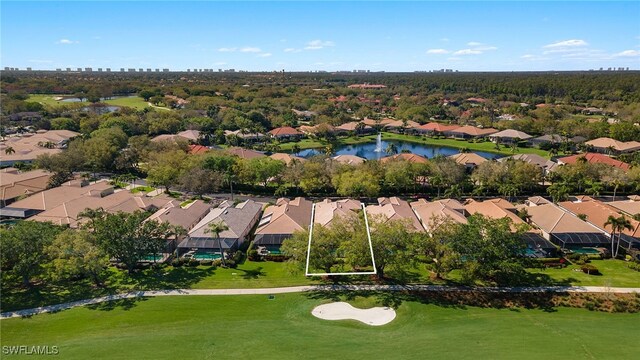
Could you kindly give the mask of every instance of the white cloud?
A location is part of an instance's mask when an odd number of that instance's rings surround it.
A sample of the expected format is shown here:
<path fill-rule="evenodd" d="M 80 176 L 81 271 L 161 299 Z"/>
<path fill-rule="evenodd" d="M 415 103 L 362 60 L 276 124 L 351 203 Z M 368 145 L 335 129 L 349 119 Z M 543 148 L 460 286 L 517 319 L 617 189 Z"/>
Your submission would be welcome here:
<path fill-rule="evenodd" d="M 240 52 L 251 53 L 259 53 L 263 51 L 259 48 L 255 47 L 244 47 L 240 49 Z"/>
<path fill-rule="evenodd" d="M 522 55 L 521 58 L 526 59 L 531 59 L 536 57 L 535 55 L 529 54 L 524 54 L 526 55 Z"/>
<path fill-rule="evenodd" d="M 636 57 L 640 56 L 640 50 L 625 50 L 623 51 L 612 55 L 615 57 Z"/>
<path fill-rule="evenodd" d="M 468 42 L 467 45 L 472 47 L 476 47 L 478 46 L 485 45 L 479 42 Z"/>
<path fill-rule="evenodd" d="M 553 43 L 543 46 L 543 48 L 552 49 L 571 48 L 576 47 L 587 46 L 588 44 L 586 41 L 578 39 L 571 39 L 569 40 L 561 41 Z"/>
<path fill-rule="evenodd" d="M 297 53 L 302 51 L 302 50 L 294 48 L 286 48 L 282 51 L 289 53 Z"/>
<path fill-rule="evenodd" d="M 221 52 L 234 52 L 238 49 L 234 47 L 235 48 L 230 48 L 222 47 L 224 48 L 219 48 L 218 51 Z"/>
<path fill-rule="evenodd" d="M 448 38 L 441 38 L 440 41 L 444 42 L 448 42 L 451 40 Z"/>
<path fill-rule="evenodd" d="M 482 54 L 482 51 L 473 49 L 461 49 L 463 50 L 459 50 L 453 53 L 453 55 L 473 55 Z"/>
<path fill-rule="evenodd" d="M 64 44 L 64 45 L 80 43 L 77 41 L 75 41 L 67 39 L 61 39 L 55 43 L 60 44 Z"/>
<path fill-rule="evenodd" d="M 429 49 L 428 51 L 427 49 L 427 54 L 448 54 L 449 52 L 448 50 L 444 49 Z"/>
<path fill-rule="evenodd" d="M 475 47 L 474 50 L 483 51 L 497 50 L 497 47 L 493 46 L 477 46 L 479 47 Z"/>
<path fill-rule="evenodd" d="M 257 56 L 262 57 L 269 57 L 273 55 L 270 53 L 262 53 Z"/>
<path fill-rule="evenodd" d="M 307 50 L 316 50 L 321 49 L 327 47 L 331 47 L 335 45 L 333 41 L 313 40 L 309 42 L 305 48 Z"/>

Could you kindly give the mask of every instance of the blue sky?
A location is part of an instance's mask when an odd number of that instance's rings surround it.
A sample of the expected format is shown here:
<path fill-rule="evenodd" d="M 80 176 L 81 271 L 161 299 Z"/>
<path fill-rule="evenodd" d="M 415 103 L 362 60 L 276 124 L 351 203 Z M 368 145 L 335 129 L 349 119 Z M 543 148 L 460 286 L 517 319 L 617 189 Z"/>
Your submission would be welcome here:
<path fill-rule="evenodd" d="M 410 71 L 449 68 L 463 71 L 582 70 L 603 67 L 628 67 L 640 70 L 640 2 L 466 2 L 161 2 L 15 2 L 1 1 L 0 66 L 45 69 L 80 67 L 169 68 L 173 70 L 192 68 L 232 68 L 246 70 L 344 70 L 363 69 L 393 71 Z"/>

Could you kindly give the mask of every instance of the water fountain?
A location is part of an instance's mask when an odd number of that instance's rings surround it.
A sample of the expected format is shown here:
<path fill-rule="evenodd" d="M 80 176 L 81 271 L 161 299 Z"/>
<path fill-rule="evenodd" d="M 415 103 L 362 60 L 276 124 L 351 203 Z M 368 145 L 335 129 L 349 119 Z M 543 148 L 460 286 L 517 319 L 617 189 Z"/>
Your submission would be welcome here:
<path fill-rule="evenodd" d="M 378 133 L 377 138 L 375 152 L 379 153 L 383 151 L 382 146 L 381 133 Z"/>

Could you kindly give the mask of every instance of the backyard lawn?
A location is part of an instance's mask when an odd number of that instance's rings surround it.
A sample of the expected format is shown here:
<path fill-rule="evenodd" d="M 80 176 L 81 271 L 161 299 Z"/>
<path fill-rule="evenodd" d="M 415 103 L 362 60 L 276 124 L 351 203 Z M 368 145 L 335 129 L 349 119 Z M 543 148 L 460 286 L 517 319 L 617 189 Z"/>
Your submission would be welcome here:
<path fill-rule="evenodd" d="M 249 358 L 272 359 L 571 359 L 579 358 L 630 359 L 637 356 L 640 346 L 637 339 L 640 314 L 591 312 L 583 309 L 558 308 L 547 311 L 526 309 L 496 309 L 461 306 L 440 306 L 423 299 L 398 299 L 397 318 L 385 326 L 373 327 L 351 320 L 330 321 L 314 318 L 310 311 L 317 305 L 332 301 L 318 294 L 278 294 L 272 299 L 265 295 L 225 296 L 176 296 L 118 301 L 20 319 L 1 320 L 2 345 L 57 346 L 62 359 L 166 359 L 173 358 L 196 359 L 234 359 Z M 380 297 L 361 298 L 357 297 L 351 301 L 356 306 L 364 308 L 379 305 Z M 23 358 L 15 355 L 6 358 Z"/>
<path fill-rule="evenodd" d="M 633 287 L 640 287 L 640 272 L 633 270 L 628 267 L 628 263 L 620 260 L 593 260 L 589 263 L 595 266 L 602 275 L 589 275 L 581 271 L 579 265 L 570 265 L 562 269 L 551 268 L 542 270 L 530 270 L 531 273 L 540 274 L 545 274 L 558 283 L 568 283 L 572 285 L 587 286 Z"/>

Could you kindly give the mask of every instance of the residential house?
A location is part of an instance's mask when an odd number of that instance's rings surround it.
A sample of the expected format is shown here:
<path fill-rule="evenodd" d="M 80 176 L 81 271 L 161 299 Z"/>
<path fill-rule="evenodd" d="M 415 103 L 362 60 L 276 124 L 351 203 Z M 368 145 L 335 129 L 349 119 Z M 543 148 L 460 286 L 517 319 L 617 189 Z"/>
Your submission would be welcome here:
<path fill-rule="evenodd" d="M 196 200 L 182 207 L 179 201 L 173 201 L 168 203 L 150 216 L 147 220 L 154 220 L 160 223 L 168 223 L 174 226 L 184 229 L 187 233 L 193 229 L 195 225 L 199 223 L 209 212 L 211 208 L 210 205 L 201 200 Z M 168 241 L 166 248 L 166 252 L 173 252 L 184 236 L 182 235 L 177 238 L 173 238 Z"/>
<path fill-rule="evenodd" d="M 298 130 L 304 134 L 309 135 L 329 134 L 335 132 L 335 128 L 329 124 L 325 123 L 321 123 L 313 126 L 309 126 L 305 125 L 299 127 Z"/>
<path fill-rule="evenodd" d="M 411 207 L 419 220 L 426 231 L 431 231 L 433 226 L 436 225 L 446 219 L 448 219 L 457 223 L 466 224 L 467 220 L 465 215 L 466 211 L 463 205 L 455 199 L 445 199 L 429 202 L 424 199 L 419 199 L 419 200 L 410 204 Z"/>
<path fill-rule="evenodd" d="M 629 153 L 640 150 L 640 142 L 636 141 L 623 142 L 610 138 L 606 137 L 602 137 L 593 140 L 587 141 L 585 144 L 591 148 L 595 152 L 612 155 L 616 155 L 625 153 Z"/>
<path fill-rule="evenodd" d="M 358 165 L 363 163 L 367 160 L 364 158 L 353 155 L 337 155 L 331 158 L 334 160 L 342 164 L 351 165 Z"/>
<path fill-rule="evenodd" d="M 375 119 L 373 119 L 366 118 L 360 121 L 366 125 L 373 127 L 377 127 L 378 126 L 383 127 L 396 121 L 396 120 L 387 118 L 374 120 Z"/>
<path fill-rule="evenodd" d="M 453 159 L 457 163 L 461 165 L 465 166 L 466 169 L 471 170 L 481 164 L 489 160 L 475 153 L 470 152 L 466 153 L 460 153 L 449 156 L 449 158 Z"/>
<path fill-rule="evenodd" d="M 532 136 L 521 131 L 516 130 L 512 129 L 508 129 L 489 135 L 489 139 L 494 142 L 504 144 L 511 144 L 517 142 L 524 141 L 532 138 Z"/>
<path fill-rule="evenodd" d="M 231 147 L 226 149 L 225 148 L 225 152 L 231 155 L 234 155 L 239 157 L 243 159 L 249 159 L 265 157 L 267 156 L 262 152 L 254 150 L 242 148 L 243 147 Z"/>
<path fill-rule="evenodd" d="M 472 139 L 483 138 L 498 132 L 498 130 L 493 128 L 479 128 L 474 126 L 466 125 L 449 131 L 450 135 L 455 138 L 464 139 Z"/>
<path fill-rule="evenodd" d="M 382 197 L 378 199 L 378 205 L 370 205 L 366 206 L 367 215 L 370 223 L 375 218 L 380 218 L 383 222 L 392 221 L 405 221 L 410 231 L 425 231 L 420 221 L 407 201 L 395 197 L 385 198 L 387 197 Z"/>
<path fill-rule="evenodd" d="M 282 140 L 285 139 L 296 139 L 302 137 L 303 134 L 299 131 L 291 127 L 287 126 L 283 126 L 283 127 L 276 128 L 270 131 L 269 132 L 270 136 L 274 137 L 274 138 Z"/>
<path fill-rule="evenodd" d="M 600 163 L 619 168 L 625 171 L 630 170 L 630 165 L 621 161 L 617 160 L 605 155 L 596 153 L 587 153 L 583 154 L 572 155 L 565 157 L 557 158 L 558 164 L 562 165 L 569 164 L 575 164 L 581 159 L 589 163 L 595 164 Z"/>
<path fill-rule="evenodd" d="M 228 252 L 238 249 L 244 242 L 249 240 L 250 232 L 260 218 L 262 205 L 252 200 L 247 200 L 234 206 L 226 201 L 221 204 L 216 208 L 210 209 L 208 213 L 195 225 L 190 230 L 187 237 L 182 240 L 178 246 L 178 254 L 180 255 L 186 252 L 193 251 L 197 253 L 211 253 L 216 254 L 222 252 Z M 217 238 L 215 234 L 210 232 L 210 225 L 217 223 L 224 224 L 228 229 L 221 232 Z"/>
<path fill-rule="evenodd" d="M 277 200 L 275 205 L 268 206 L 264 211 L 257 228 L 255 232 L 254 245 L 265 246 L 270 251 L 276 251 L 283 242 L 283 241 L 292 236 L 294 232 L 307 230 L 311 222 L 312 208 L 312 202 L 301 197 L 298 197 L 292 200 L 281 198 Z"/>
<path fill-rule="evenodd" d="M 292 109 L 292 111 L 298 118 L 302 118 L 304 120 L 310 120 L 319 113 L 313 111 L 303 110 Z"/>
<path fill-rule="evenodd" d="M 243 140 L 244 141 L 258 141 L 263 139 L 266 137 L 264 134 L 257 132 L 248 132 L 245 130 L 234 130 L 236 131 L 225 130 L 224 132 L 224 136 L 227 137 L 232 135 L 237 137 Z"/>
<path fill-rule="evenodd" d="M 558 164 L 539 155 L 535 154 L 518 154 L 498 159 L 497 161 L 502 162 L 512 160 L 516 160 L 523 161 L 527 163 L 535 165 L 541 169 L 543 175 L 547 175 L 556 168 Z"/>
<path fill-rule="evenodd" d="M 452 136 L 452 131 L 453 131 L 461 127 L 458 125 L 448 125 L 440 123 L 435 122 L 431 122 L 426 124 L 418 126 L 415 130 L 419 133 L 426 134 L 441 135 L 448 136 Z"/>
<path fill-rule="evenodd" d="M 587 196 L 582 196 L 576 201 L 565 201 L 558 204 L 561 208 L 577 216 L 584 216 L 586 222 L 600 229 L 604 232 L 611 233 L 612 229 L 610 225 L 605 225 L 610 215 L 616 218 L 623 216 L 618 209 L 608 204 Z M 620 245 L 626 249 L 635 248 L 640 249 L 640 222 L 628 216 L 627 218 L 633 228 L 630 230 L 626 229 L 622 231 L 620 238 Z"/>
<path fill-rule="evenodd" d="M 373 127 L 362 122 L 353 121 L 341 125 L 334 128 L 335 132 L 340 134 L 351 133 L 365 134 L 372 133 L 375 131 Z M 358 124 L 362 123 L 363 125 L 360 129 Z"/>
<path fill-rule="evenodd" d="M 353 89 L 382 89 L 386 88 L 386 86 L 381 84 L 374 84 L 365 83 L 361 84 L 356 84 L 348 85 L 348 88 Z"/>
<path fill-rule="evenodd" d="M 0 207 L 4 207 L 21 198 L 26 197 L 46 189 L 52 174 L 44 170 L 37 170 L 22 172 L 14 168 L 7 168 L 0 170 Z"/>
<path fill-rule="evenodd" d="M 406 161 L 416 163 L 427 163 L 428 159 L 419 155 L 415 154 L 407 153 L 401 153 L 395 155 L 384 157 L 379 160 L 383 163 L 385 163 L 391 161 Z"/>
<path fill-rule="evenodd" d="M 594 226 L 582 220 L 575 215 L 567 211 L 552 203 L 548 203 L 535 206 L 530 206 L 526 207 L 530 224 L 534 225 L 542 231 L 542 236 L 548 240 L 564 249 L 578 248 L 583 247 L 605 246 L 610 245 L 610 240 L 606 233 Z"/>
<path fill-rule="evenodd" d="M 419 130 L 421 125 L 418 123 L 414 121 L 408 120 L 410 121 L 396 120 L 389 123 L 385 125 L 384 124 L 384 128 L 389 131 L 397 132 L 403 130 L 411 132 L 415 132 Z"/>
<path fill-rule="evenodd" d="M 333 201 L 326 199 L 315 204 L 314 224 L 322 225 L 326 227 L 330 226 L 336 218 L 341 218 L 355 216 L 358 211 L 362 209 L 362 205 L 360 201 L 351 199 L 345 199 Z"/>
<path fill-rule="evenodd" d="M 31 163 L 40 155 L 47 154 L 52 155 L 62 152 L 68 141 L 75 137 L 80 135 L 79 133 L 67 130 L 52 130 L 48 131 L 40 131 L 34 134 L 30 133 L 16 135 L 8 137 L 0 142 L 0 167 L 12 166 L 17 163 Z"/>
<path fill-rule="evenodd" d="M 303 162 L 307 160 L 304 158 L 285 153 L 275 153 L 269 156 L 269 157 L 275 160 L 283 161 L 284 163 L 288 165 L 293 161 Z"/>
<path fill-rule="evenodd" d="M 166 134 L 158 135 L 150 140 L 155 142 L 166 141 L 173 141 L 171 142 L 185 141 L 189 143 L 197 143 L 200 138 L 200 131 L 194 130 L 187 130 L 174 134 Z"/>
<path fill-rule="evenodd" d="M 500 198 L 496 198 L 483 201 L 477 201 L 469 198 L 464 204 L 464 208 L 469 215 L 479 214 L 492 219 L 508 218 L 513 225 L 511 229 L 515 230 L 517 226 L 526 223 L 516 214 L 517 212 L 516 207 L 508 201 Z"/>
<path fill-rule="evenodd" d="M 640 195 L 630 195 L 627 200 L 622 200 L 607 202 L 607 204 L 614 207 L 621 212 L 626 214 L 630 216 L 634 216 L 635 215 L 640 214 Z"/>

